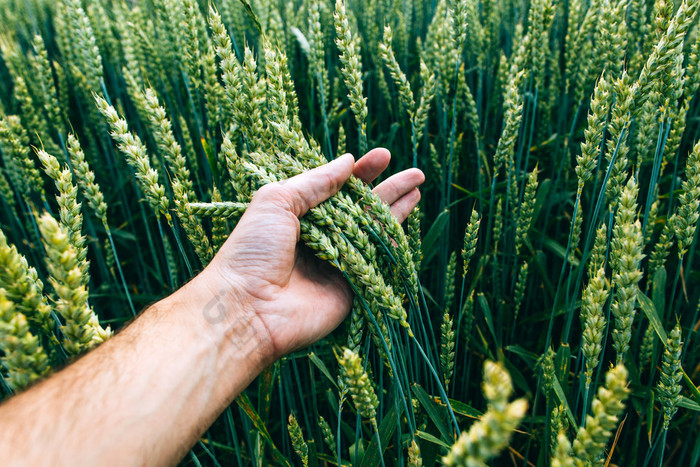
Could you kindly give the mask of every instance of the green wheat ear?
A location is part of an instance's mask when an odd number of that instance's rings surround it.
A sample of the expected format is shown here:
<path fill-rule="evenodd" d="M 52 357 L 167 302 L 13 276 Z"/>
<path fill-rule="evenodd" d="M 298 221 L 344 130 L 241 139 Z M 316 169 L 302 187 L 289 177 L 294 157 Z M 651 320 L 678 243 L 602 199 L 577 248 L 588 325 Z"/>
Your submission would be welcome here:
<path fill-rule="evenodd" d="M 64 336 L 63 347 L 72 355 L 76 355 L 91 348 L 95 342 L 95 331 L 92 308 L 88 304 L 88 292 L 84 283 L 78 254 L 70 239 L 70 233 L 52 217 L 47 213 L 40 217 L 38 222 L 47 256 L 46 260 L 52 286 L 57 296 L 56 305 L 56 310 L 66 323 L 60 327 Z"/>
<path fill-rule="evenodd" d="M 359 413 L 365 418 L 371 420 L 375 420 L 379 403 L 374 387 L 371 382 L 366 371 L 362 367 L 361 359 L 357 353 L 344 347 L 342 355 L 336 356 L 341 370 L 342 379 L 345 385 L 349 390 L 353 401 Z"/>
<path fill-rule="evenodd" d="M 302 461 L 304 467 L 308 466 L 308 445 L 304 439 L 302 431 L 293 413 L 289 415 L 288 422 L 288 430 L 292 445 L 295 451 Z"/>
<path fill-rule="evenodd" d="M 335 436 L 332 431 L 330 426 L 323 416 L 319 415 L 319 426 L 320 426 L 324 441 L 326 445 L 332 454 L 334 458 L 337 458 L 337 452 Z"/>
<path fill-rule="evenodd" d="M 658 385 L 658 398 L 662 405 L 663 409 L 663 426 L 664 430 L 668 430 L 669 425 L 678 408 L 681 398 L 680 393 L 682 388 L 680 382 L 683 376 L 683 372 L 681 366 L 681 353 L 683 345 L 681 341 L 681 328 L 678 323 L 669 334 L 668 337 L 667 345 L 664 351 L 660 379 Z"/>
<path fill-rule="evenodd" d="M 0 287 L 0 348 L 4 355 L 0 360 L 7 374 L 6 380 L 12 390 L 19 390 L 44 376 L 50 370 L 48 356 L 40 344 L 40 338 L 31 332 L 27 318 L 22 312 L 18 311 L 14 303 L 8 299 L 6 290 Z"/>
<path fill-rule="evenodd" d="M 587 415 L 585 427 L 580 427 L 573 444 L 573 449 L 577 459 L 587 463 L 596 463 L 600 461 L 604 453 L 605 448 L 612 434 L 625 407 L 624 403 L 629 393 L 627 386 L 628 370 L 622 365 L 613 366 L 606 374 L 604 386 L 599 387 L 597 395 L 592 404 L 592 415 Z"/>
<path fill-rule="evenodd" d="M 508 444 L 512 433 L 519 424 L 528 409 L 528 402 L 524 399 L 518 399 L 512 402 L 507 402 L 513 390 L 511 378 L 501 363 L 486 361 L 484 365 L 484 378 L 482 386 L 483 393 L 488 402 L 488 410 L 467 432 L 463 432 L 451 448 L 449 453 L 442 459 L 444 465 L 449 466 L 482 465 L 492 458 L 498 455 Z"/>

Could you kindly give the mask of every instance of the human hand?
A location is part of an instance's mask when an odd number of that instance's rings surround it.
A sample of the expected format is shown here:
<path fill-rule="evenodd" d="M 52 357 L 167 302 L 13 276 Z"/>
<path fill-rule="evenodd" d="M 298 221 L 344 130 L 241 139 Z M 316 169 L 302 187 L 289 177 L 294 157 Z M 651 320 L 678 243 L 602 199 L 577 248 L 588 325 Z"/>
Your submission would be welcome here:
<path fill-rule="evenodd" d="M 299 220 L 307 211 L 335 194 L 352 174 L 367 183 L 372 182 L 388 166 L 390 155 L 386 149 L 374 149 L 354 163 L 351 155 L 345 155 L 325 165 L 283 181 L 266 185 L 257 192 L 235 229 L 210 264 L 195 281 L 202 281 L 209 290 L 221 297 L 223 290 L 228 291 L 223 299 L 231 319 L 238 321 L 243 319 L 256 327 L 272 361 L 293 350 L 307 346 L 325 336 L 337 327 L 350 310 L 353 295 L 341 274 L 329 264 L 319 260 L 299 242 L 300 230 Z M 418 169 L 409 169 L 389 177 L 372 190 L 390 206 L 392 214 L 402 222 L 419 201 L 420 193 L 417 188 L 424 180 L 424 174 Z M 247 314 L 241 319 L 240 313 Z"/>

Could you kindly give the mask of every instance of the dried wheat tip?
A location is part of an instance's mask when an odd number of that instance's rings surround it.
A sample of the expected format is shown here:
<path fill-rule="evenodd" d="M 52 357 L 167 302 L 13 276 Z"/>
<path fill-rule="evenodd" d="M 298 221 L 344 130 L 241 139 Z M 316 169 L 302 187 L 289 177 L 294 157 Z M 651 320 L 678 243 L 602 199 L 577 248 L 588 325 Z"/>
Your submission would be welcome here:
<path fill-rule="evenodd" d="M 29 57 L 30 59 L 35 76 L 39 81 L 39 85 L 41 89 L 41 98 L 43 102 L 43 107 L 54 130 L 59 131 L 63 131 L 63 126 L 62 115 L 56 89 L 54 83 L 52 71 L 45 45 L 42 36 L 37 34 L 32 41 L 32 47 L 35 53 Z"/>
<path fill-rule="evenodd" d="M 415 112 L 415 101 L 414 96 L 407 78 L 401 69 L 394 53 L 392 45 L 393 37 L 391 27 L 387 24 L 384 29 L 384 35 L 382 40 L 379 45 L 379 49 L 383 62 L 388 69 L 393 80 L 398 90 L 399 101 L 411 117 Z"/>
<path fill-rule="evenodd" d="M 563 432 L 559 432 L 556 436 L 556 443 L 551 460 L 551 467 L 575 467 L 576 463 L 572 455 L 572 447 L 567 435 Z"/>
<path fill-rule="evenodd" d="M 95 174 L 91 169 L 85 157 L 84 153 L 76 136 L 71 133 L 67 139 L 67 149 L 69 156 L 70 163 L 73 169 L 78 184 L 89 206 L 104 225 L 107 225 L 107 205 L 104 200 L 102 192 L 95 180 Z"/>
<path fill-rule="evenodd" d="M 35 269 L 29 267 L 25 258 L 19 253 L 14 245 L 8 244 L 5 234 L 0 229 L 0 288 L 4 289 L 8 299 L 14 302 L 17 310 L 26 316 L 32 326 L 41 329 L 43 334 L 47 336 L 53 335 L 55 323 L 51 313 L 51 308 L 43 294 L 43 284 L 38 280 Z"/>
<path fill-rule="evenodd" d="M 19 390 L 47 374 L 50 368 L 47 354 L 41 346 L 39 337 L 31 332 L 26 316 L 18 310 L 15 304 L 9 299 L 5 290 L 0 287 L 0 349 L 4 354 L 0 361 L 6 373 L 5 380 L 12 390 Z"/>
<path fill-rule="evenodd" d="M 607 226 L 603 223 L 597 230 L 591 255 L 588 264 L 588 278 L 592 277 L 598 269 L 605 266 L 605 260 L 607 249 Z"/>
<path fill-rule="evenodd" d="M 21 196 L 28 198 L 35 194 L 43 194 L 43 183 L 41 176 L 29 154 L 29 139 L 19 117 L 15 116 L 8 116 L 0 119 L 0 150 L 10 181 Z"/>
<path fill-rule="evenodd" d="M 327 421 L 322 417 L 324 416 L 319 415 L 319 426 L 325 443 L 334 458 L 337 458 L 336 442 L 335 437 L 331 428 Z"/>
<path fill-rule="evenodd" d="M 422 467 L 423 465 L 420 449 L 418 444 L 414 438 L 411 442 L 408 448 L 408 454 L 407 467 Z"/>
<path fill-rule="evenodd" d="M 533 219 L 532 218 L 535 204 L 535 200 L 538 184 L 537 173 L 538 169 L 536 166 L 528 176 L 522 202 L 518 208 L 518 212 L 516 228 L 516 255 L 519 255 L 523 245 L 527 239 L 527 235 L 531 227 Z"/>
<path fill-rule="evenodd" d="M 688 250 L 694 239 L 698 221 L 700 214 L 698 210 L 700 206 L 700 141 L 695 145 L 688 158 L 686 165 L 686 179 L 682 183 L 682 190 L 679 200 L 679 205 L 676 212 L 673 216 L 671 221 L 678 243 L 678 255 L 681 260 Z"/>
<path fill-rule="evenodd" d="M 147 151 L 140 139 L 129 131 L 127 122 L 119 116 L 116 110 L 103 98 L 95 94 L 93 96 L 96 102 L 98 110 L 103 115 L 110 127 L 111 131 L 110 135 L 118 145 L 118 147 L 135 173 L 139 187 L 144 193 L 149 204 L 157 215 L 163 215 L 170 223 L 171 217 L 169 210 L 169 199 L 166 195 L 165 189 L 158 181 L 158 174 L 151 166 L 147 155 Z"/>
<path fill-rule="evenodd" d="M 366 130 L 367 108 L 366 100 L 363 96 L 362 65 L 359 43 L 359 38 L 353 37 L 347 15 L 344 0 L 336 0 L 334 16 L 334 21 L 337 35 L 336 44 L 340 53 L 340 60 L 342 64 L 341 72 L 346 86 L 349 92 L 348 96 L 349 102 L 360 132 L 360 153 L 364 153 L 366 148 Z"/>
<path fill-rule="evenodd" d="M 663 429 L 668 430 L 670 422 L 677 410 L 681 399 L 680 393 L 682 388 L 680 382 L 683 376 L 683 371 L 681 367 L 681 353 L 682 349 L 681 334 L 681 326 L 678 323 L 669 334 L 666 347 L 664 351 L 660 379 L 657 388 L 658 393 L 657 398 L 661 402 L 663 409 Z"/>
<path fill-rule="evenodd" d="M 593 465 L 601 462 L 607 444 L 614 429 L 616 428 L 619 418 L 625 407 L 624 402 L 628 395 L 627 381 L 628 373 L 624 365 L 618 365 L 609 369 L 605 376 L 605 385 L 600 387 L 592 403 L 592 415 L 587 415 L 585 426 L 579 427 L 573 446 L 575 456 L 584 465 Z"/>
<path fill-rule="evenodd" d="M 484 365 L 484 381 L 482 386 L 483 392 L 488 402 L 488 409 L 481 419 L 474 423 L 467 432 L 462 432 L 458 440 L 454 443 L 449 452 L 442 460 L 445 466 L 471 466 L 484 465 L 492 458 L 496 456 L 508 445 L 512 433 L 519 424 L 528 409 L 528 402 L 524 399 L 519 399 L 509 403 L 508 398 L 512 392 L 512 383 L 509 375 L 502 364 L 490 361 L 486 361 Z"/>
<path fill-rule="evenodd" d="M 609 294 L 608 284 L 606 280 L 604 267 L 600 267 L 590 279 L 582 295 L 580 316 L 582 327 L 582 351 L 586 364 L 586 386 L 589 387 L 591 382 L 593 371 L 597 368 L 602 350 L 606 321 L 603 310 Z"/>
<path fill-rule="evenodd" d="M 288 430 L 293 448 L 302 461 L 304 467 L 308 466 L 308 445 L 304 439 L 302 431 L 293 413 L 289 415 L 288 422 Z"/>
<path fill-rule="evenodd" d="M 340 366 L 343 380 L 350 393 L 357 410 L 362 417 L 372 420 L 376 420 L 376 413 L 379 403 L 373 386 L 366 372 L 363 368 L 361 359 L 358 354 L 347 348 L 344 348 L 342 356 L 336 356 Z"/>
<path fill-rule="evenodd" d="M 637 206 L 636 202 L 638 190 L 634 178 L 631 176 L 621 195 L 613 229 L 613 237 L 611 245 L 611 263 L 613 271 L 613 284 L 615 288 L 615 294 L 611 308 L 612 313 L 615 317 L 615 328 L 613 332 L 613 346 L 617 354 L 617 364 L 621 363 L 628 350 L 631 337 L 631 330 L 636 310 L 636 304 L 638 289 L 638 284 L 642 276 L 640 265 L 643 258 L 643 240 L 640 223 L 636 216 Z"/>
<path fill-rule="evenodd" d="M 464 241 L 464 245 L 461 254 L 463 262 L 463 268 L 462 277 L 465 278 L 467 274 L 471 260 L 476 250 L 478 238 L 478 233 L 481 221 L 481 217 L 478 211 L 475 208 L 472 212 L 469 222 L 465 228 Z"/>
<path fill-rule="evenodd" d="M 456 336 L 455 336 L 453 319 L 449 312 L 446 310 L 443 316 L 440 329 L 441 333 L 440 362 L 446 390 L 449 388 L 449 384 L 452 378 L 454 372 L 455 342 Z"/>
<path fill-rule="evenodd" d="M 94 330 L 90 323 L 90 319 L 94 314 L 88 303 L 88 294 L 79 265 L 78 255 L 70 240 L 70 236 L 67 230 L 63 227 L 52 217 L 47 213 L 40 217 L 38 222 L 47 256 L 46 261 L 50 281 L 57 297 L 55 308 L 57 312 L 65 321 L 65 325 L 61 326 L 61 330 L 64 336 L 63 345 L 67 352 L 72 355 L 76 355 L 90 348 L 94 335 Z"/>

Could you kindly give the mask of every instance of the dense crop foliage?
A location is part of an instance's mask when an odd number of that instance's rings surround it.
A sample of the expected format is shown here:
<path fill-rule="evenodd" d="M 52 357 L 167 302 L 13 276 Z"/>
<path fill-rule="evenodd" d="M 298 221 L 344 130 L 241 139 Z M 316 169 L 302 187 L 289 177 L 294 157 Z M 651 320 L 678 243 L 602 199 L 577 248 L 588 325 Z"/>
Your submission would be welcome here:
<path fill-rule="evenodd" d="M 356 293 L 352 314 L 329 338 L 272 364 L 208 431 L 184 461 L 194 464 L 413 465 L 480 465 L 486 462 L 545 465 L 650 464 L 697 465 L 700 459 L 698 374 L 700 367 L 700 269 L 695 255 L 700 189 L 698 0 L 529 0 L 337 0 L 250 1 L 226 0 L 0 0 L 0 322 L 1 394 L 8 397 L 107 338 L 144 307 L 182 285 L 213 258 L 260 185 L 302 172 L 346 151 L 358 155 L 377 145 L 392 150 L 392 171 L 417 166 L 427 174 L 421 203 L 402 228 L 364 184 L 353 178 L 340 193 L 302 218 L 302 240 L 319 257 L 342 271 Z"/>

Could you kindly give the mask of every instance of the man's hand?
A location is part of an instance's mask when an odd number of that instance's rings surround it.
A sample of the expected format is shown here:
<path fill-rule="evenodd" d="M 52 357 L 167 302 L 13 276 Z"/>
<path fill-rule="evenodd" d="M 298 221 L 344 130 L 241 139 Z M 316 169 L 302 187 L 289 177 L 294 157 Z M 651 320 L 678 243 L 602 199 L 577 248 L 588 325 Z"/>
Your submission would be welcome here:
<path fill-rule="evenodd" d="M 345 155 L 328 164 L 284 181 L 264 186 L 257 192 L 244 215 L 225 244 L 210 265 L 196 280 L 206 284 L 212 292 L 230 301 L 233 315 L 244 310 L 260 321 L 260 338 L 269 341 L 270 360 L 274 360 L 293 350 L 307 346 L 323 337 L 336 328 L 349 311 L 352 300 L 351 291 L 338 271 L 315 257 L 299 243 L 300 226 L 298 221 L 307 211 L 335 194 L 352 173 L 369 184 L 388 166 L 390 155 L 386 149 L 374 149 L 354 163 L 351 155 Z M 388 178 L 373 190 L 390 206 L 392 212 L 400 221 L 404 220 L 421 198 L 417 188 L 424 180 L 423 173 L 417 169 L 410 169 Z M 237 322 L 240 316 L 231 316 Z"/>
<path fill-rule="evenodd" d="M 385 150 L 373 150 L 354 165 L 350 155 L 283 182 L 264 187 L 256 195 L 233 233 L 209 266 L 189 284 L 149 308 L 114 337 L 63 370 L 0 406 L 0 447 L 5 465 L 174 465 L 239 393 L 275 358 L 321 338 L 334 329 L 348 312 L 352 298 L 347 286 L 330 266 L 303 254 L 299 244 L 299 216 L 335 193 L 352 173 L 369 183 L 388 165 L 389 153 Z M 413 168 L 389 178 L 374 189 L 402 221 L 421 197 L 416 188 L 424 179 L 421 172 Z"/>

